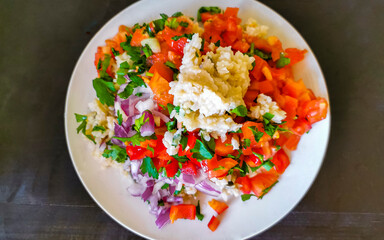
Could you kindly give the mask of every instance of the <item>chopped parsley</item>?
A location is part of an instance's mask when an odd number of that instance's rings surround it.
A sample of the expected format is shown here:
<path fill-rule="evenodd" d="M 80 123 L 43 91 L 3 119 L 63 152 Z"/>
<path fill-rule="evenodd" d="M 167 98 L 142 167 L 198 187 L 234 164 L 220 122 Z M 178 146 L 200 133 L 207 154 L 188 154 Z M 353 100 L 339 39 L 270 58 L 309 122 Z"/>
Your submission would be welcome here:
<path fill-rule="evenodd" d="M 111 48 L 112 52 L 114 56 L 119 56 L 120 55 L 119 51 L 117 51 L 113 48 Z"/>
<path fill-rule="evenodd" d="M 103 126 L 97 125 L 93 127 L 95 128 L 92 129 L 92 131 L 101 131 L 103 134 L 106 130 Z"/>
<path fill-rule="evenodd" d="M 245 117 L 246 116 L 248 111 L 246 107 L 247 106 L 241 105 L 238 106 L 229 112 L 234 113 L 238 116 L 243 117 Z"/>
<path fill-rule="evenodd" d="M 170 121 L 166 123 L 167 130 L 170 131 L 174 129 L 176 129 L 177 124 L 177 120 L 175 119 L 172 121 Z"/>
<path fill-rule="evenodd" d="M 145 118 L 146 114 L 144 112 L 141 117 L 137 118 L 134 123 L 133 128 L 135 131 L 140 132 L 141 127 L 147 122 L 149 121 L 149 117 L 147 118 Z"/>
<path fill-rule="evenodd" d="M 176 18 L 171 18 L 166 21 L 165 22 L 165 26 L 167 26 L 172 29 L 176 29 L 179 25 L 179 23 L 178 23 Z"/>
<path fill-rule="evenodd" d="M 111 144 L 110 149 L 105 149 L 102 155 L 102 156 L 106 158 L 110 158 L 115 161 L 120 163 L 124 163 L 127 159 L 127 156 L 126 149 L 122 148 L 117 145 L 112 145 Z"/>
<path fill-rule="evenodd" d="M 271 187 L 274 187 L 278 182 L 278 180 L 275 181 L 277 182 L 274 182 L 271 186 L 267 188 L 262 191 L 263 192 L 261 196 L 259 197 L 258 198 L 258 199 L 262 199 L 265 195 L 266 194 L 273 188 Z"/>
<path fill-rule="evenodd" d="M 179 11 L 179 12 L 174 13 L 172 16 L 173 17 L 178 17 L 183 16 L 183 13 Z"/>
<path fill-rule="evenodd" d="M 212 159 L 214 155 L 214 153 L 215 143 L 213 138 L 210 138 L 212 139 L 208 142 L 205 142 L 203 139 L 203 142 L 198 139 L 197 138 L 194 148 L 190 151 L 194 154 L 191 156 L 195 158 L 199 161 L 207 159 Z M 213 146 L 213 151 L 212 149 Z"/>
<path fill-rule="evenodd" d="M 140 168 L 140 169 L 143 174 L 148 173 L 148 176 L 157 179 L 159 175 L 157 170 L 151 158 L 149 157 L 145 157 L 143 160 L 142 164 Z"/>
<path fill-rule="evenodd" d="M 109 106 L 113 106 L 114 104 L 115 97 L 114 93 L 117 91 L 115 87 L 113 82 L 111 82 L 104 80 L 101 78 L 97 78 L 93 80 L 93 86 L 96 92 L 96 94 L 102 104 L 105 104 Z"/>
<path fill-rule="evenodd" d="M 255 127 L 257 126 L 252 126 L 248 127 L 252 132 L 257 143 L 258 142 L 259 142 L 262 137 L 263 137 L 264 133 L 260 131 Z"/>
<path fill-rule="evenodd" d="M 121 115 L 120 110 L 117 110 L 117 120 L 119 125 L 121 125 L 123 121 L 122 117 L 122 113 Z"/>
<path fill-rule="evenodd" d="M 245 194 L 241 195 L 242 202 L 243 201 L 247 201 L 248 200 L 253 196 L 257 197 L 253 194 Z"/>
<path fill-rule="evenodd" d="M 196 216 L 199 221 L 202 221 L 204 217 L 203 213 L 202 215 L 201 212 L 200 207 L 200 203 L 198 200 L 198 203 L 196 207 Z"/>
<path fill-rule="evenodd" d="M 153 53 L 151 49 L 148 44 L 145 44 L 144 48 L 143 46 L 143 51 L 145 55 L 147 58 L 153 55 Z"/>
<path fill-rule="evenodd" d="M 146 140 L 155 139 L 157 139 L 156 135 L 154 133 L 153 135 L 144 137 L 142 136 L 138 133 L 137 133 L 131 137 L 124 138 L 120 137 L 118 137 L 114 136 L 113 138 L 117 139 L 123 142 L 131 142 L 133 146 L 140 146 L 140 143 Z"/>
<path fill-rule="evenodd" d="M 180 36 L 175 36 L 171 38 L 171 39 L 175 41 L 179 40 L 179 39 L 184 37 L 188 39 L 192 39 L 193 34 L 183 34 Z"/>
<path fill-rule="evenodd" d="M 220 40 L 219 40 L 215 43 L 213 44 L 217 47 L 220 47 Z"/>
<path fill-rule="evenodd" d="M 170 186 L 168 185 L 170 184 L 166 183 L 160 188 L 162 189 L 166 189 Z"/>
<path fill-rule="evenodd" d="M 176 69 L 177 71 L 177 69 L 174 63 L 170 61 L 168 61 L 164 64 L 167 66 L 171 68 L 172 69 Z"/>
<path fill-rule="evenodd" d="M 172 157 L 174 157 L 178 162 L 183 163 L 187 162 L 189 159 L 185 156 L 172 155 Z"/>
<path fill-rule="evenodd" d="M 187 22 L 182 21 L 178 23 L 180 24 L 179 25 L 183 27 L 188 27 L 189 25 L 189 23 Z"/>

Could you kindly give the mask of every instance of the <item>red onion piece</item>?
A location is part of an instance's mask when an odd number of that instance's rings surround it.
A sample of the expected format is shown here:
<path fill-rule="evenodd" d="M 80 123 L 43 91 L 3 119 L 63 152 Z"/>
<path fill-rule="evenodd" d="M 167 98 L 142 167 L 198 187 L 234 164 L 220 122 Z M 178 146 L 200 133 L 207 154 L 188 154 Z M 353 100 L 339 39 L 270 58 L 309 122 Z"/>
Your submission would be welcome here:
<path fill-rule="evenodd" d="M 170 222 L 170 218 L 169 216 L 170 212 L 170 208 L 167 209 L 163 212 L 160 213 L 157 218 L 155 222 L 156 226 L 160 229 Z"/>
<path fill-rule="evenodd" d="M 154 116 L 156 116 L 160 117 L 160 119 L 164 121 L 166 123 L 170 121 L 170 118 L 162 113 L 158 111 L 154 110 L 152 112 Z"/>
<path fill-rule="evenodd" d="M 140 132 L 141 136 L 146 137 L 146 136 L 150 136 L 154 134 L 154 131 L 155 127 L 153 115 L 148 111 L 146 111 L 142 114 L 144 114 L 144 121 L 145 123 L 142 127 L 141 125 Z"/>
<path fill-rule="evenodd" d="M 212 196 L 217 197 L 219 196 L 221 192 L 216 189 L 211 185 L 213 184 L 208 183 L 207 180 L 205 180 L 199 183 L 200 184 L 195 185 L 195 188 L 201 192 L 202 192 L 208 195 Z"/>

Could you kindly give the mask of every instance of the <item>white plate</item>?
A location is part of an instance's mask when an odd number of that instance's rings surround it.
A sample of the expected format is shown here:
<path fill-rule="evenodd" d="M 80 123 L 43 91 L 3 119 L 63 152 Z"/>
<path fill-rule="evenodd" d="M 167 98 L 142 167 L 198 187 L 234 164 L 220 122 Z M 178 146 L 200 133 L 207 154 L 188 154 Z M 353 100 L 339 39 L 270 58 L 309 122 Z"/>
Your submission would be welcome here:
<path fill-rule="evenodd" d="M 207 224 L 211 217 L 208 213 L 202 222 L 198 221 L 179 220 L 159 230 L 155 225 L 155 218 L 148 213 L 148 206 L 138 198 L 131 197 L 126 190 L 127 184 L 124 178 L 116 168 L 102 169 L 99 161 L 93 158 L 84 138 L 76 133 L 77 124 L 73 113 L 84 113 L 88 111 L 87 104 L 95 98 L 95 93 L 92 87 L 92 79 L 97 75 L 93 61 L 97 46 L 104 45 L 104 40 L 112 37 L 117 33 L 119 25 L 132 25 L 137 22 L 141 23 L 159 18 L 159 13 L 172 14 L 180 10 L 187 15 L 195 17 L 199 6 L 219 6 L 224 9 L 228 6 L 240 8 L 239 15 L 244 21 L 249 17 L 253 17 L 260 23 L 270 27 L 269 35 L 277 35 L 281 39 L 284 48 L 293 47 L 308 49 L 305 60 L 296 65 L 294 69 L 295 79 L 302 78 L 307 86 L 313 90 L 316 95 L 328 99 L 326 84 L 319 65 L 315 57 L 306 42 L 300 35 L 288 22 L 275 12 L 261 3 L 250 0 L 196 0 L 192 1 L 172 0 L 144 0 L 131 5 L 111 19 L 93 38 L 84 50 L 77 63 L 70 81 L 66 100 L 65 117 L 66 136 L 70 154 L 76 170 L 82 182 L 89 193 L 98 205 L 116 221 L 128 229 L 144 237 L 160 239 L 237 239 L 249 237 L 265 230 L 276 223 L 292 210 L 305 194 L 313 182 L 321 166 L 327 146 L 330 128 L 330 113 L 325 120 L 315 124 L 309 134 L 303 136 L 296 151 L 292 153 L 291 163 L 277 185 L 261 200 L 252 199 L 243 203 L 240 198 L 229 203 L 230 207 L 222 218 L 221 224 L 215 232 L 209 231 Z"/>

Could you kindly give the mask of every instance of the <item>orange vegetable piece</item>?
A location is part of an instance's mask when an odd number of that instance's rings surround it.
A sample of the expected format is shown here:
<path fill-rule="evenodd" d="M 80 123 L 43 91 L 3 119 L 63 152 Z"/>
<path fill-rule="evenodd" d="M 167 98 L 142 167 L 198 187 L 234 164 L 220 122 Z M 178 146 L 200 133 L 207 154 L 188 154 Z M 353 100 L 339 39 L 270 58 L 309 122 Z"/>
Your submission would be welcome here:
<path fill-rule="evenodd" d="M 270 170 L 271 171 L 260 173 L 250 179 L 251 185 L 252 190 L 257 197 L 261 197 L 264 193 L 264 190 L 268 188 L 277 181 L 278 177 L 278 173 L 277 175 L 274 171 Z"/>
<path fill-rule="evenodd" d="M 293 134 L 291 135 L 290 135 L 285 143 L 285 147 L 286 146 L 288 150 L 296 150 L 296 149 L 301 137 L 297 135 Z"/>
<path fill-rule="evenodd" d="M 306 49 L 302 50 L 296 49 L 298 48 L 287 48 L 288 49 L 285 49 L 286 57 L 290 58 L 290 63 L 289 65 L 291 66 L 303 60 L 305 56 L 305 53 L 309 52 Z"/>
<path fill-rule="evenodd" d="M 229 154 L 233 154 L 234 150 L 232 145 L 231 142 L 232 138 L 231 136 L 227 136 L 227 138 L 223 143 L 221 139 L 221 138 L 216 139 L 215 142 L 215 151 L 217 155 L 221 156 L 225 156 Z"/>
<path fill-rule="evenodd" d="M 215 216 L 212 216 L 212 217 L 208 224 L 208 228 L 213 232 L 216 230 L 220 223 L 220 219 L 219 221 Z"/>
<path fill-rule="evenodd" d="M 225 202 L 217 201 L 216 199 L 212 199 L 212 200 L 208 202 L 208 203 L 212 209 L 213 209 L 219 214 L 220 214 L 225 211 L 228 207 L 228 206 Z"/>
<path fill-rule="evenodd" d="M 131 45 L 134 46 L 141 46 L 141 41 L 150 37 L 149 36 L 146 32 L 146 34 L 144 34 L 144 28 L 140 29 L 135 29 L 137 30 L 133 33 L 131 41 Z"/>
<path fill-rule="evenodd" d="M 267 141 L 268 141 L 272 138 L 267 134 L 265 132 L 262 123 L 258 123 L 250 121 L 248 121 L 244 123 L 242 127 L 243 139 L 250 139 L 251 142 L 250 147 L 259 146 L 261 145 L 259 143 Z M 262 132 L 263 132 L 263 136 L 260 138 L 259 142 L 256 142 L 254 135 L 252 131 L 249 127 L 256 127 L 257 131 Z"/>
<path fill-rule="evenodd" d="M 173 79 L 173 72 L 169 67 L 164 64 L 160 62 L 155 62 L 149 70 L 149 72 L 154 74 L 156 72 L 163 78 L 169 82 L 171 82 Z"/>
<path fill-rule="evenodd" d="M 208 159 L 207 162 L 207 166 L 209 171 L 208 174 L 209 178 L 218 177 L 222 177 L 226 175 L 229 170 L 230 169 L 237 165 L 238 163 L 237 161 L 231 158 L 225 158 L 218 161 L 216 155 L 212 159 Z"/>
<path fill-rule="evenodd" d="M 243 193 L 248 194 L 251 192 L 251 184 L 250 180 L 248 176 L 243 176 L 245 177 L 239 177 L 236 179 L 236 183 L 242 185 L 242 187 L 240 187 L 240 189 Z"/>
<path fill-rule="evenodd" d="M 153 76 L 149 83 L 150 88 L 151 88 L 155 96 L 154 98 L 157 102 L 157 103 L 161 104 L 165 106 L 169 103 L 173 103 L 173 95 L 169 94 L 170 86 L 169 87 L 169 82 L 164 78 L 156 71 Z"/>
<path fill-rule="evenodd" d="M 181 205 L 177 205 L 171 206 L 170 215 L 171 224 L 172 222 L 173 224 L 175 220 L 180 219 L 187 219 L 194 220 L 196 216 L 196 209 L 195 205 L 189 204 L 179 204 Z"/>

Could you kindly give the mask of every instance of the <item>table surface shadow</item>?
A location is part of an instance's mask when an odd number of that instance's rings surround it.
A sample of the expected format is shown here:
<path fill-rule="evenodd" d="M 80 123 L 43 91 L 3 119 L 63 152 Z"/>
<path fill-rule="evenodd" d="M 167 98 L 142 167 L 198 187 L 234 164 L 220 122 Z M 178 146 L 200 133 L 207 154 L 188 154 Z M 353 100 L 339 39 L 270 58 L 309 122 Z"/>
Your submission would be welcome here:
<path fill-rule="evenodd" d="M 81 52 L 92 37 L 109 19 L 134 1 L 121 0 L 41 1 L 0 0 L 0 98 L 0 239 L 143 239 L 115 222 L 96 205 L 85 190 L 75 172 L 69 156 L 65 139 L 63 116 L 65 95 L 72 71 Z M 384 51 L 384 0 L 361 1 L 357 0 L 293 0 L 289 1 L 273 0 L 263 1 L 294 25 L 307 41 L 316 55 L 325 74 L 331 100 L 332 118 L 332 127 L 329 145 L 323 166 L 314 184 L 304 198 L 293 211 L 273 227 L 251 239 L 384 239 L 384 148 L 382 143 L 384 112 Z"/>

